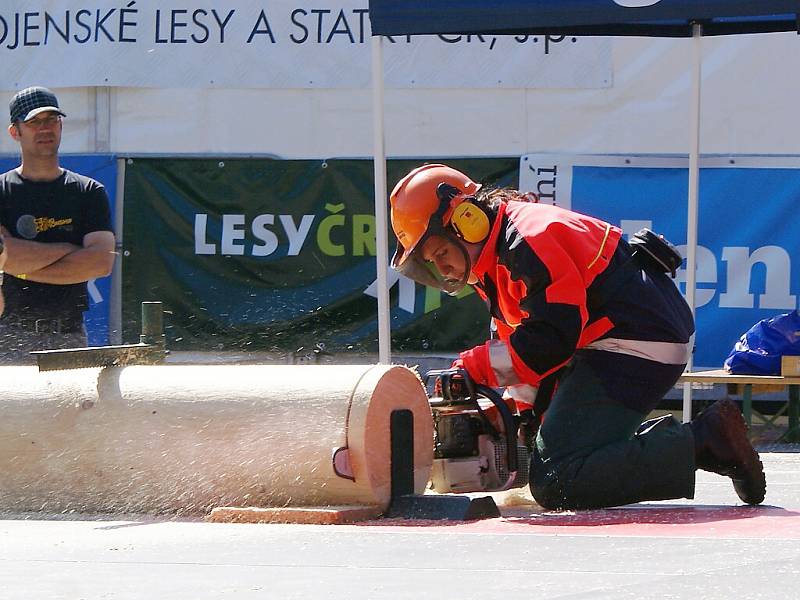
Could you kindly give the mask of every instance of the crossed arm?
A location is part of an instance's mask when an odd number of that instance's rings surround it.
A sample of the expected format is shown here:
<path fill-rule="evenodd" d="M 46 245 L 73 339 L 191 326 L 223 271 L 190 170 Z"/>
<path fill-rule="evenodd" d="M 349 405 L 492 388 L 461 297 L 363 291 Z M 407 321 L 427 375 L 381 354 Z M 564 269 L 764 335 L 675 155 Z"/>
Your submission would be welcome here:
<path fill-rule="evenodd" d="M 83 282 L 110 274 L 113 267 L 115 238 L 111 231 L 95 231 L 84 236 L 82 246 L 68 243 L 43 243 L 12 237 L 5 228 L 0 228 L 8 254 L 4 270 L 8 274 L 41 283 L 56 284 L 70 284 Z"/>

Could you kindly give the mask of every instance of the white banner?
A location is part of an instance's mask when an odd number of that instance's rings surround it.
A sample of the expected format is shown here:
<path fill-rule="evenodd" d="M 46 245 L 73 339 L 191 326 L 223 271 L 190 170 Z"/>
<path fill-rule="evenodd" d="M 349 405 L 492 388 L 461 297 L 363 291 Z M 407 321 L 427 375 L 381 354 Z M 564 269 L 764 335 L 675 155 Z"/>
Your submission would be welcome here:
<path fill-rule="evenodd" d="M 370 24 L 366 0 L 322 0 L 311 6 L 298 0 L 235 0 L 223 3 L 213 0 L 125 0 L 116 3 L 105 0 L 4 0 L 0 8 L 0 62 L 3 66 L 2 88 L 12 90 L 32 83 L 57 87 L 105 86 L 187 88 L 365 88 L 370 86 Z M 386 38 L 385 49 L 386 86 L 397 88 L 601 88 L 612 85 L 611 40 L 607 38 L 575 38 L 560 36 L 469 36 L 445 35 Z"/>

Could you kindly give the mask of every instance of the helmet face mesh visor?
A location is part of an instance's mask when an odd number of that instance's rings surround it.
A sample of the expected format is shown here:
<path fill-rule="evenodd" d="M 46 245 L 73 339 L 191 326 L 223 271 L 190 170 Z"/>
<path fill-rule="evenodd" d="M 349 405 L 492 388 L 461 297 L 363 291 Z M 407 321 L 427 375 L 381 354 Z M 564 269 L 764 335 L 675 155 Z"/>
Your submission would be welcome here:
<path fill-rule="evenodd" d="M 451 295 L 455 295 L 461 291 L 467 283 L 471 268 L 471 262 L 468 254 L 462 243 L 453 235 L 442 229 L 436 232 L 427 232 L 403 262 L 399 262 L 405 250 L 399 242 L 391 266 L 405 276 L 421 284 L 442 290 Z M 422 249 L 427 239 L 434 235 L 439 235 L 447 238 L 463 255 L 465 268 L 464 273 L 459 280 L 445 278 L 438 270 L 433 262 L 427 261 L 422 257 Z"/>

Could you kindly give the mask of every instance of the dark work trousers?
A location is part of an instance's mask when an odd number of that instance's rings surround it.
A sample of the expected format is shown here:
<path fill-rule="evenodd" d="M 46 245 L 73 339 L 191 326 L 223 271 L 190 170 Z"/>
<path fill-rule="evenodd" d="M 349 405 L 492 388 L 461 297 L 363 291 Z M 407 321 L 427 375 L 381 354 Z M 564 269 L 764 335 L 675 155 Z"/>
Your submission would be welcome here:
<path fill-rule="evenodd" d="M 36 357 L 29 352 L 52 349 L 58 349 L 79 348 L 87 346 L 87 336 L 85 327 L 81 326 L 80 330 L 65 333 L 39 332 L 19 328 L 13 324 L 0 321 L 0 365 L 37 365 Z"/>
<path fill-rule="evenodd" d="M 677 380 L 685 367 L 678 365 L 664 365 L 628 355 L 594 350 L 578 351 L 567 366 L 537 435 L 530 475 L 532 495 L 541 506 L 551 509 L 573 509 L 617 506 L 643 501 L 693 497 L 695 481 L 694 442 L 690 429 L 671 416 L 642 422 Z"/>

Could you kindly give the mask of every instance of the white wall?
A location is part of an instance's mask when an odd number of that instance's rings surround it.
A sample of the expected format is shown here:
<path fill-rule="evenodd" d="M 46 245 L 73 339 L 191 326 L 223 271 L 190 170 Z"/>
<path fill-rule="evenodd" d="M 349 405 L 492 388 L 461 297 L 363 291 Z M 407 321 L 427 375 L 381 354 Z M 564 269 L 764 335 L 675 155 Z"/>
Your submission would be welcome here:
<path fill-rule="evenodd" d="M 618 37 L 613 44 L 613 86 L 605 89 L 386 89 L 386 150 L 389 156 L 462 156 L 520 155 L 532 152 L 599 153 L 687 153 L 689 136 L 688 127 L 692 41 Z M 75 153 L 106 151 L 122 154 L 271 154 L 286 158 L 368 157 L 372 154 L 371 89 L 204 89 L 74 88 L 56 90 L 67 115 L 62 152 Z M 800 104 L 800 38 L 794 33 L 704 39 L 701 152 L 717 154 L 800 153 L 800 122 L 795 111 Z M 3 135 L 0 153 L 15 154 L 15 142 Z"/>

